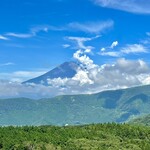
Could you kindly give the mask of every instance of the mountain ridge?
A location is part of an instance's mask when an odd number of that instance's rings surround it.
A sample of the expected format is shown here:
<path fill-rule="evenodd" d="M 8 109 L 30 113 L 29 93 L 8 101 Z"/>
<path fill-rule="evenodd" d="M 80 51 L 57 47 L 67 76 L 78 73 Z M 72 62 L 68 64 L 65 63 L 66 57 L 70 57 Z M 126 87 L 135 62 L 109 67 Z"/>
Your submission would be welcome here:
<path fill-rule="evenodd" d="M 83 124 L 99 123 L 112 122 L 122 123 L 123 122 L 127 122 L 132 119 L 143 115 L 150 114 L 150 85 L 143 86 L 126 89 L 120 90 L 104 91 L 99 93 L 93 94 L 69 95 L 64 95 L 55 97 L 36 100 L 23 98 L 13 99 L 0 99 L 0 125 L 63 125 L 68 124 L 72 125 Z M 147 98 L 145 101 L 145 97 Z"/>

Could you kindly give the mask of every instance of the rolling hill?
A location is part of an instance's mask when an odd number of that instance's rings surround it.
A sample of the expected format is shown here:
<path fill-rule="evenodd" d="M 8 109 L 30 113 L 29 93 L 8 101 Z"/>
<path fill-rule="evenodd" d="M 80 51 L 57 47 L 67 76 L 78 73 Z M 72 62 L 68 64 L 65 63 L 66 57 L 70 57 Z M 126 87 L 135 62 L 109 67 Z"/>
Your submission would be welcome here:
<path fill-rule="evenodd" d="M 145 86 L 136 87 L 127 89 L 119 90 L 106 91 L 94 94 L 88 95 L 69 95 L 59 96 L 52 98 L 36 100 L 24 98 L 0 99 L 0 125 L 59 125 L 63 125 L 67 124 L 71 125 L 86 124 L 94 123 L 115 122 L 119 122 L 117 123 L 125 122 L 142 115 L 150 114 L 150 84 Z"/>

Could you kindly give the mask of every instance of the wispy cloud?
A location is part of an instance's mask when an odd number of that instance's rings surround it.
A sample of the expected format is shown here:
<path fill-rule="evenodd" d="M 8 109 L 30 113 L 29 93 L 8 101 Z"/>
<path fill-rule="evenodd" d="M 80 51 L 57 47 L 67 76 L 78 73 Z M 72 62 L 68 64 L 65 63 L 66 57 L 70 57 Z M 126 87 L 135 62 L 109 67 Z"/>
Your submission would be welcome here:
<path fill-rule="evenodd" d="M 13 37 L 20 38 L 30 38 L 36 36 L 39 32 L 43 31 L 44 32 L 48 32 L 49 29 L 48 26 L 38 26 L 33 28 L 32 29 L 31 27 L 30 32 L 26 33 L 15 33 L 9 32 L 11 33 L 6 33 L 5 36 Z"/>
<path fill-rule="evenodd" d="M 150 0 L 91 0 L 94 2 L 98 5 L 102 7 L 104 7 L 116 9 L 128 12 L 140 14 L 150 14 Z"/>
<path fill-rule="evenodd" d="M 109 51 L 111 52 L 102 52 L 98 53 L 99 55 L 106 56 L 117 57 L 121 57 L 122 53 L 113 51 Z"/>
<path fill-rule="evenodd" d="M 147 47 L 143 46 L 145 45 L 139 44 L 129 44 L 124 47 L 120 48 L 120 50 L 116 51 L 106 51 L 106 49 L 102 50 L 104 49 L 102 47 L 101 52 L 97 53 L 100 55 L 105 56 L 120 57 L 124 56 L 125 55 L 132 54 L 147 53 L 148 53 L 148 51 Z"/>
<path fill-rule="evenodd" d="M 30 38 L 34 36 L 33 34 L 29 33 L 29 34 L 15 33 L 7 33 L 6 36 L 14 37 L 19 38 Z"/>
<path fill-rule="evenodd" d="M 80 31 L 89 33 L 93 33 L 98 34 L 104 31 L 105 30 L 113 27 L 114 23 L 112 20 L 108 20 L 108 21 L 91 22 L 83 24 L 81 23 L 75 22 L 68 24 L 68 26 L 69 28 L 74 30 L 76 31 Z"/>
<path fill-rule="evenodd" d="M 125 54 L 136 53 L 144 53 L 148 52 L 147 48 L 144 46 L 140 44 L 131 44 L 133 45 L 128 45 L 125 47 L 121 49 L 121 52 Z"/>
<path fill-rule="evenodd" d="M 71 46 L 68 44 L 63 44 L 62 47 L 65 48 L 69 48 Z"/>
<path fill-rule="evenodd" d="M 92 39 L 93 38 L 79 37 L 67 37 L 67 39 L 71 40 L 76 42 L 77 46 L 76 48 L 79 49 L 84 49 L 91 48 L 91 46 L 89 47 L 90 46 L 86 46 L 85 47 L 84 42 L 91 41 Z"/>
<path fill-rule="evenodd" d="M 85 42 L 93 40 L 98 38 L 101 36 L 96 35 L 98 36 L 92 37 L 66 37 L 66 39 L 73 41 L 76 43 L 76 47 L 74 48 L 79 49 L 85 50 L 86 53 L 89 53 L 87 52 L 91 53 L 91 50 L 95 48 L 94 47 L 89 45 L 87 46 L 86 47 Z"/>
<path fill-rule="evenodd" d="M 146 35 L 149 36 L 150 36 L 150 32 L 146 32 Z"/>
<path fill-rule="evenodd" d="M 90 22 L 83 24 L 84 23 L 75 22 L 69 23 L 63 26 L 59 26 L 45 25 L 39 25 L 32 28 L 28 30 L 30 31 L 26 33 L 19 33 L 9 32 L 4 35 L 0 35 L 0 40 L 8 40 L 7 36 L 8 37 L 23 38 L 31 38 L 35 36 L 40 32 L 57 31 L 78 31 L 82 32 L 98 34 L 106 30 L 107 29 L 109 29 L 113 27 L 114 23 L 112 20 L 108 20 L 106 21 Z"/>
<path fill-rule="evenodd" d="M 10 40 L 8 38 L 2 35 L 0 35 L 0 40 Z"/>
<path fill-rule="evenodd" d="M 7 66 L 14 65 L 16 64 L 12 62 L 8 62 L 6 63 L 0 64 L 0 66 Z"/>
<path fill-rule="evenodd" d="M 41 75 L 47 72 L 49 70 L 43 69 L 42 70 L 28 71 L 17 71 L 9 73 L 4 73 L 6 72 L 0 73 L 0 79 L 5 79 L 6 81 L 6 79 L 12 82 L 22 82 L 27 80 Z M 0 66 L 2 66 L 15 65 L 12 63 L 4 63 L 6 64 L 1 64 Z"/>

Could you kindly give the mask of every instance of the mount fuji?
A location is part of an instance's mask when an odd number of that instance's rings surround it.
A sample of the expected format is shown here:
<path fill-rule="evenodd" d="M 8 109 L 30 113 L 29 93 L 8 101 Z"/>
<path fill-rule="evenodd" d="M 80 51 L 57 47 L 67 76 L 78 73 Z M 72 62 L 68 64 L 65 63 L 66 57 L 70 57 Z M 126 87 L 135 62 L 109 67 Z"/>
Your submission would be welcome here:
<path fill-rule="evenodd" d="M 60 78 L 64 79 L 65 78 L 72 78 L 77 72 L 77 70 L 79 66 L 79 64 L 75 62 L 71 61 L 72 62 L 65 62 L 62 64 L 53 69 L 46 73 L 42 75 L 26 81 L 22 83 L 25 84 L 23 83 L 28 83 L 41 84 L 45 85 L 49 84 L 47 82 L 48 79 Z"/>

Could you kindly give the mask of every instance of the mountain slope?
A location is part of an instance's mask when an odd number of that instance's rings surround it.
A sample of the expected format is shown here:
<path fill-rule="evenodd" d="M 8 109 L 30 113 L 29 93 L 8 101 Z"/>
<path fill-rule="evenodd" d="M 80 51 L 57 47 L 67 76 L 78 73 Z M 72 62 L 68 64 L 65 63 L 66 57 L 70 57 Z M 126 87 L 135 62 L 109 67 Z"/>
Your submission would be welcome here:
<path fill-rule="evenodd" d="M 58 96 L 53 98 L 36 100 L 26 99 L 25 98 L 0 100 L 0 125 L 46 125 L 50 124 L 54 125 L 58 125 L 73 124 L 71 125 L 80 124 L 98 123 L 111 122 L 125 122 L 130 120 L 133 118 L 143 115 L 150 114 L 150 85 L 146 85 L 148 86 L 143 86 L 126 89 L 122 90 L 118 90 L 106 91 L 95 94 L 87 95 L 70 95 Z"/>
<path fill-rule="evenodd" d="M 76 73 L 77 67 L 78 69 L 78 64 L 74 62 L 66 62 L 64 63 L 50 71 L 40 76 L 29 80 L 22 83 L 29 83 L 42 84 L 47 85 L 47 79 L 62 78 L 72 78 Z"/>
<path fill-rule="evenodd" d="M 139 117 L 134 119 L 129 122 L 129 123 L 134 124 L 143 125 L 150 126 L 150 114 L 147 114 L 149 115 Z"/>

